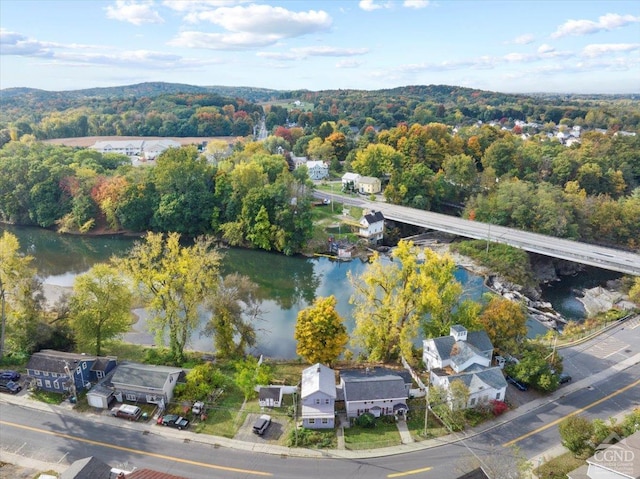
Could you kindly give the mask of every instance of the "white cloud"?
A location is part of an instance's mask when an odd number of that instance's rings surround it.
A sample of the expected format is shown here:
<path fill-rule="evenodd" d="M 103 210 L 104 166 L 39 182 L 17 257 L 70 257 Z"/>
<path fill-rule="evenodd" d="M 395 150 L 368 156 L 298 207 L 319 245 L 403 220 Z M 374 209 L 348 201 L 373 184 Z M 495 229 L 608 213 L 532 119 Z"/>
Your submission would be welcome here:
<path fill-rule="evenodd" d="M 168 42 L 169 46 L 180 47 L 195 48 L 217 50 L 245 50 L 268 46 L 275 44 L 279 41 L 281 37 L 277 35 L 271 35 L 244 33 L 231 33 L 227 34 L 199 32 L 195 31 L 186 31 L 178 34 L 175 38 Z"/>
<path fill-rule="evenodd" d="M 429 0 L 404 0 L 403 5 L 404 7 L 409 8 L 420 9 L 428 7 L 430 4 Z"/>
<path fill-rule="evenodd" d="M 163 5 L 175 11 L 182 12 L 189 12 L 206 10 L 214 8 L 227 7 L 249 2 L 251 0 L 164 0 Z"/>
<path fill-rule="evenodd" d="M 310 57 L 317 57 L 321 56 L 326 57 L 347 57 L 365 55 L 370 51 L 366 48 L 350 49 L 324 46 L 318 47 L 309 47 L 293 48 L 288 52 L 258 52 L 257 56 L 270 59 L 284 61 L 296 61 Z"/>
<path fill-rule="evenodd" d="M 356 68 L 363 64 L 361 62 L 354 60 L 343 60 L 341 61 L 336 63 L 335 67 L 339 69 L 345 69 Z"/>
<path fill-rule="evenodd" d="M 358 5 L 360 9 L 367 11 L 374 11 L 380 9 L 387 9 L 392 8 L 393 5 L 391 1 L 380 3 L 375 3 L 375 0 L 360 0 Z"/>
<path fill-rule="evenodd" d="M 107 18 L 131 23 L 138 26 L 146 23 L 157 24 L 164 23 L 164 21 L 157 11 L 153 10 L 153 3 L 149 1 L 140 2 L 123 0 L 116 0 L 115 5 L 111 5 L 106 7 Z"/>
<path fill-rule="evenodd" d="M 610 13 L 600 17 L 597 22 L 590 20 L 575 20 L 571 19 L 560 25 L 556 31 L 550 36 L 553 38 L 559 38 L 570 35 L 574 36 L 590 34 L 596 33 L 602 31 L 607 31 L 622 27 L 632 23 L 640 22 L 640 16 L 612 14 Z"/>
<path fill-rule="evenodd" d="M 537 52 L 540 54 L 545 54 L 550 53 L 555 51 L 555 49 L 553 46 L 546 44 L 541 44 L 537 50 Z"/>
<path fill-rule="evenodd" d="M 324 46 L 314 47 L 294 48 L 291 50 L 304 56 L 356 56 L 363 55 L 369 52 L 368 48 L 349 49 Z"/>
<path fill-rule="evenodd" d="M 46 43 L 31 39 L 20 33 L 9 31 L 3 28 L 0 31 L 0 55 L 29 56 L 47 56 L 51 54 L 50 47 L 51 45 Z"/>
<path fill-rule="evenodd" d="M 632 44 L 624 44 L 592 44 L 585 46 L 582 52 L 584 56 L 591 57 L 597 57 L 602 55 L 640 50 L 640 43 Z"/>
<path fill-rule="evenodd" d="M 277 35 L 281 38 L 288 38 L 300 36 L 315 32 L 328 30 L 332 24 L 332 19 L 327 13 L 321 10 L 317 11 L 311 10 L 304 12 L 294 12 L 281 7 L 274 7 L 267 5 L 257 5 L 253 4 L 246 7 L 240 6 L 197 12 L 186 16 L 191 21 L 207 21 L 232 32 L 243 32 L 255 34 Z"/>
<path fill-rule="evenodd" d="M 532 43 L 535 39 L 533 35 L 531 34 L 524 34 L 517 37 L 513 40 L 513 43 L 517 44 L 524 45 Z"/>

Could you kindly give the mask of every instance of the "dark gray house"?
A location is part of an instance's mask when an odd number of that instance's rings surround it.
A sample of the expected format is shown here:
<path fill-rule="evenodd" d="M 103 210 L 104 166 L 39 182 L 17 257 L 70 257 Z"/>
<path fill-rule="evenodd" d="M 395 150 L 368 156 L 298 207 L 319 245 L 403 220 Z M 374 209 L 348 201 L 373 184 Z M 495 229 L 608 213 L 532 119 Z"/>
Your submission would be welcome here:
<path fill-rule="evenodd" d="M 104 378 L 117 366 L 117 357 L 101 357 L 83 354 L 70 353 L 52 350 L 42 350 L 32 355 L 26 367 L 28 376 L 35 381 L 39 388 L 52 392 L 76 394 L 81 391 L 88 389 Z"/>
<path fill-rule="evenodd" d="M 407 402 L 411 385 L 411 379 L 408 373 L 376 367 L 361 369 L 345 370 L 340 372 L 340 383 L 341 395 L 344 399 L 347 417 L 353 418 L 370 411 L 376 417 L 391 415 L 400 415 L 405 416 L 408 409 Z"/>

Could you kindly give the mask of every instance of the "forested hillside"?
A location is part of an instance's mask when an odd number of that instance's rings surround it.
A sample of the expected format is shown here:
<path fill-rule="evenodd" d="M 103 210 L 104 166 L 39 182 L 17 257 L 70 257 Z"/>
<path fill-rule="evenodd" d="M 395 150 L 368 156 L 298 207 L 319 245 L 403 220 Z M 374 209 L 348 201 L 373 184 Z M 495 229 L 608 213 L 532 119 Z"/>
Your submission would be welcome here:
<path fill-rule="evenodd" d="M 557 97 L 509 95 L 449 86 L 414 86 L 374 92 L 347 90 L 315 92 L 254 91 L 272 98 L 257 105 L 238 97 L 198 91 L 180 92 L 181 85 L 145 84 L 123 88 L 120 97 L 100 96 L 106 91 L 93 91 L 94 95 L 55 93 L 39 107 L 37 91 L 3 98 L 0 159 L 0 221 L 89 232 L 92 228 L 175 231 L 190 235 L 213 233 L 235 244 L 293 253 L 301 250 L 310 236 L 309 188 L 305 169 L 293 170 L 292 155 L 327 162 L 334 179 L 347 170 L 382 179 L 385 201 L 423 209 L 452 212 L 474 219 L 551 235 L 635 250 L 640 249 L 640 101 L 630 97 Z M 236 136 L 232 150 L 211 144 L 204 155 L 192 149 L 170 150 L 160 157 L 155 168 L 133 168 L 128 158 L 89 150 L 43 145 L 38 139 L 89 135 L 172 136 Z M 256 142 L 253 132 L 265 118 L 267 139 Z M 148 96 L 126 96 L 125 91 L 148 92 Z"/>

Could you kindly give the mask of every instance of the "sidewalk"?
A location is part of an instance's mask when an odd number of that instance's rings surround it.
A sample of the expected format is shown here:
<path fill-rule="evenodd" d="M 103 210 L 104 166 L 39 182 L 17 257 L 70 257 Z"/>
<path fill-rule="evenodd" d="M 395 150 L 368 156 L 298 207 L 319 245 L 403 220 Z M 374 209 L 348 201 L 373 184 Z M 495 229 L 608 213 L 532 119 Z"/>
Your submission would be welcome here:
<path fill-rule="evenodd" d="M 255 443 L 185 431 L 180 431 L 168 428 L 161 428 L 151 423 L 137 423 L 99 414 L 87 413 L 94 422 L 116 425 L 121 428 L 127 428 L 143 431 L 147 434 L 155 434 L 183 439 L 187 436 L 191 442 L 195 442 L 257 453 L 296 457 L 322 458 L 360 459 L 395 455 L 418 451 L 466 440 L 510 422 L 514 419 L 555 401 L 563 396 L 591 385 L 595 382 L 605 378 L 615 371 L 620 371 L 640 362 L 640 353 L 609 368 L 582 380 L 567 384 L 548 396 L 532 401 L 506 413 L 496 419 L 454 435 L 421 441 L 413 441 L 404 424 L 404 430 L 400 424 L 402 444 L 384 448 L 358 450 L 336 449 L 324 450 L 300 448 L 293 448 L 265 443 Z M 57 414 L 73 414 L 69 407 L 47 404 L 32 400 L 24 393 L 17 396 L 0 394 L 0 403 L 10 403 L 29 409 L 53 412 Z M 27 467 L 34 467 L 28 464 L 35 460 L 0 451 L 0 460 L 13 463 L 18 460 Z M 564 452 L 563 446 L 556 446 L 533 458 L 533 462 L 554 457 Z"/>

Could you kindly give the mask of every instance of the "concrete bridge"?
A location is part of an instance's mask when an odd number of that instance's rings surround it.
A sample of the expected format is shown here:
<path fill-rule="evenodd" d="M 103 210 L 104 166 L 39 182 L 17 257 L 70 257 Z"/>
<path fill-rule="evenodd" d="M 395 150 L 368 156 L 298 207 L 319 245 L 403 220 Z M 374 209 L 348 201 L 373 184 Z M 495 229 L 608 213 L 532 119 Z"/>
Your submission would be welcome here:
<path fill-rule="evenodd" d="M 336 195 L 333 199 L 356 206 L 381 211 L 386 219 L 475 239 L 507 244 L 531 252 L 632 275 L 640 276 L 640 254 L 568 240 L 480 222 L 381 202 L 372 202 L 360 197 L 345 197 Z M 323 194 L 323 196 L 334 196 Z"/>

